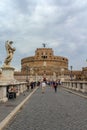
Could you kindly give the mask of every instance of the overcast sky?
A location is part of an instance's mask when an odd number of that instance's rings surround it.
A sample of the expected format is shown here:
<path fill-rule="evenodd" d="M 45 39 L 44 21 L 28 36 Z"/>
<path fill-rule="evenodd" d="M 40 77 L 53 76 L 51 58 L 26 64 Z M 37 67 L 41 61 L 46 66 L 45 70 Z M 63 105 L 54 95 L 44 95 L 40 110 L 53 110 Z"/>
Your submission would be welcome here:
<path fill-rule="evenodd" d="M 35 55 L 35 52 L 36 48 L 41 48 L 42 46 L 43 48 L 42 43 L 46 43 L 48 48 L 53 48 L 54 52 L 54 55 L 59 56 L 63 56 L 69 59 L 69 70 L 71 65 L 72 65 L 74 70 L 82 70 L 82 67 L 86 67 L 87 65 L 86 58 L 87 60 L 87 0 L 0 0 L 0 66 L 2 66 L 6 55 L 5 45 L 5 41 L 10 40 L 14 41 L 13 45 L 16 49 L 13 59 L 11 63 L 13 67 L 20 70 L 21 66 L 21 60 L 22 58 Z"/>

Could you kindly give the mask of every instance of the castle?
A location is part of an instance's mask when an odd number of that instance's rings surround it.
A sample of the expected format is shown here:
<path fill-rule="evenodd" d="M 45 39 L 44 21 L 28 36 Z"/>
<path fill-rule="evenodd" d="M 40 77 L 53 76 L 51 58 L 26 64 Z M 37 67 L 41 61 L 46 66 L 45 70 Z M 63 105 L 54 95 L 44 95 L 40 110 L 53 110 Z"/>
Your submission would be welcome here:
<path fill-rule="evenodd" d="M 60 56 L 56 56 L 55 57 L 54 52 L 52 48 L 46 48 L 45 43 L 44 46 L 41 48 L 37 48 L 35 52 L 35 55 L 33 56 L 26 57 L 22 59 L 21 60 L 21 71 L 19 72 L 15 72 L 15 78 L 18 80 L 23 80 L 21 81 L 28 80 L 43 80 L 41 79 L 46 78 L 48 80 L 55 80 L 59 79 L 63 81 L 68 80 L 84 80 L 84 74 L 85 70 L 84 68 L 81 72 L 81 70 L 73 71 L 75 70 L 69 70 L 68 63 L 68 58 Z"/>

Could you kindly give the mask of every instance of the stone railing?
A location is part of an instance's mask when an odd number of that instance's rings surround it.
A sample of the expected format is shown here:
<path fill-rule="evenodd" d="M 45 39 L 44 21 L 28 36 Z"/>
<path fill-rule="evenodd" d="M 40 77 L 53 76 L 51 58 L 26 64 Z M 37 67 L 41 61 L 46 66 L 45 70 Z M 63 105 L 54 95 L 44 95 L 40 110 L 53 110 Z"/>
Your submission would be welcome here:
<path fill-rule="evenodd" d="M 83 93 L 87 92 L 87 81 L 64 81 L 66 82 L 62 82 L 63 87 L 77 91 L 83 92 Z"/>
<path fill-rule="evenodd" d="M 15 89 L 17 97 L 18 95 L 19 97 L 20 93 L 22 93 L 27 90 L 27 83 L 25 82 L 18 82 L 20 83 L 10 84 L 0 84 L 0 102 L 4 102 L 8 100 L 7 93 L 8 95 L 8 89 L 13 88 Z"/>

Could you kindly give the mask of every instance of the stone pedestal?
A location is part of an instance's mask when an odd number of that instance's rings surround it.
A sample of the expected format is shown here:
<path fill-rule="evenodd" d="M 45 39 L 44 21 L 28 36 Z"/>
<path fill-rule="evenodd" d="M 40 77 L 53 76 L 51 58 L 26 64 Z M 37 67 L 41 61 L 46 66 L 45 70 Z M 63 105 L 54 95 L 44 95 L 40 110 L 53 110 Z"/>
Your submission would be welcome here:
<path fill-rule="evenodd" d="M 15 82 L 14 75 L 14 68 L 12 67 L 2 67 L 2 73 L 0 81 L 0 101 L 4 102 L 8 100 L 7 95 L 7 86 L 10 84 Z"/>
<path fill-rule="evenodd" d="M 2 67 L 2 72 L 1 81 L 7 82 L 13 80 L 14 80 L 14 68 L 12 67 Z"/>
<path fill-rule="evenodd" d="M 0 101 L 2 102 L 6 102 L 8 100 L 7 95 L 6 89 L 6 85 L 2 86 L 0 86 Z"/>

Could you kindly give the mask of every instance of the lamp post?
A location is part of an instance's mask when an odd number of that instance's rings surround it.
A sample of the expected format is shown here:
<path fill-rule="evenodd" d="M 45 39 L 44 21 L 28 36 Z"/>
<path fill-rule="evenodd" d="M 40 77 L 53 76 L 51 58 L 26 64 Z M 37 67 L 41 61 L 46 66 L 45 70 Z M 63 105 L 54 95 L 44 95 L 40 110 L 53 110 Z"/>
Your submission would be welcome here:
<path fill-rule="evenodd" d="M 35 81 L 37 84 L 37 69 L 38 71 L 37 67 L 34 67 L 34 69 Z"/>
<path fill-rule="evenodd" d="M 30 67 L 26 66 L 26 81 L 28 81 L 28 80 L 29 68 Z"/>
<path fill-rule="evenodd" d="M 29 66 L 25 66 L 24 68 L 23 66 L 23 70 L 25 70 L 26 77 L 26 81 L 28 81 L 29 70 L 30 70 Z"/>
<path fill-rule="evenodd" d="M 64 81 L 64 68 L 61 68 L 61 81 Z"/>
<path fill-rule="evenodd" d="M 71 80 L 70 78 L 71 82 L 72 80 L 72 68 L 74 67 L 70 66 L 70 71 L 71 69 L 70 75 Z"/>

